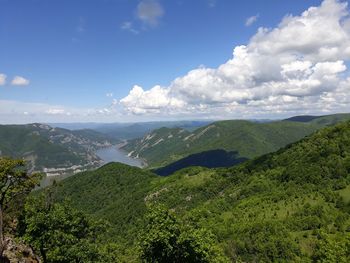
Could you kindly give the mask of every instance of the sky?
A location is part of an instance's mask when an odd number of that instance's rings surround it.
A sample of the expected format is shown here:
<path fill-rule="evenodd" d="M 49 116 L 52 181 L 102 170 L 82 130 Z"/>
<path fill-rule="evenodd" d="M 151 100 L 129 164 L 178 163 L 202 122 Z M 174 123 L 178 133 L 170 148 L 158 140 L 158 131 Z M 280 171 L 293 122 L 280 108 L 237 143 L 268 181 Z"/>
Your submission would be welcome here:
<path fill-rule="evenodd" d="M 341 112 L 350 112 L 350 30 L 349 7 L 346 1 L 328 0 L 283 0 L 247 0 L 243 1 L 221 0 L 0 0 L 0 123 L 61 122 L 123 122 L 195 119 L 275 119 L 304 114 L 320 115 Z"/>

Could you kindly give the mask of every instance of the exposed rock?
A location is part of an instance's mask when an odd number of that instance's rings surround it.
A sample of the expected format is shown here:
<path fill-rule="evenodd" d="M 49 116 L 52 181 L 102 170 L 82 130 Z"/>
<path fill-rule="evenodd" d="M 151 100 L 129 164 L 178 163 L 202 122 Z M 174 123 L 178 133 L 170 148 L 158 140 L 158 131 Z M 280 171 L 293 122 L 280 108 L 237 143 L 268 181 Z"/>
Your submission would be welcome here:
<path fill-rule="evenodd" d="M 21 242 L 16 242 L 13 238 L 7 237 L 5 238 L 6 248 L 4 252 L 4 258 L 2 261 L 0 258 L 0 262 L 21 263 L 39 263 L 41 262 L 40 258 L 36 255 L 34 253 L 32 249 L 28 246 Z"/>

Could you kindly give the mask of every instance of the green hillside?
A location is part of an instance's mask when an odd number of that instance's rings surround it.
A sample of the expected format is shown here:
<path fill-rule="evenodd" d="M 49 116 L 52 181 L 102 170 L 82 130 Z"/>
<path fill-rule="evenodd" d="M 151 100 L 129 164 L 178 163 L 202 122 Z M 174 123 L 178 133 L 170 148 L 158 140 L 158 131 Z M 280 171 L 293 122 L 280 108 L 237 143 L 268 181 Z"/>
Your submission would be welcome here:
<path fill-rule="evenodd" d="M 30 165 L 31 169 L 40 170 L 44 168 L 67 168 L 76 165 L 87 165 L 94 166 L 95 162 L 99 162 L 99 158 L 95 155 L 94 150 L 105 145 L 109 145 L 115 141 L 104 135 L 94 131 L 89 130 L 71 131 L 59 128 L 53 128 L 44 124 L 28 124 L 26 125 L 0 125 L 0 155 L 9 156 L 16 158 L 25 158 Z"/>
<path fill-rule="evenodd" d="M 186 130 L 178 128 L 163 128 L 155 130 L 140 139 L 131 140 L 123 148 L 129 152 L 131 156 L 144 159 L 151 168 L 168 165 L 173 162 L 177 161 L 190 155 L 206 151 L 219 149 L 237 152 L 239 157 L 251 159 L 264 154 L 275 151 L 288 144 L 299 140 L 317 130 L 323 127 L 336 124 L 342 121 L 350 120 L 350 114 L 337 114 L 325 116 L 298 116 L 281 121 L 260 123 L 250 121 L 238 120 L 218 121 L 190 132 Z"/>
<path fill-rule="evenodd" d="M 350 114 L 348 113 L 344 113 L 342 114 L 337 114 L 331 115 L 321 116 L 310 121 L 310 123 L 317 124 L 317 125 L 326 126 L 333 125 L 342 121 L 346 121 L 350 120 Z"/>
<path fill-rule="evenodd" d="M 338 114 L 320 116 L 306 115 L 295 116 L 284 120 L 287 121 L 299 122 L 303 122 L 308 123 L 306 122 L 317 124 L 323 126 L 333 125 L 342 121 L 345 121 L 350 120 L 350 114 L 348 113 L 340 113 Z"/>
<path fill-rule="evenodd" d="M 277 151 L 231 168 L 220 169 L 188 168 L 180 171 L 169 177 L 157 177 L 143 170 L 116 163 L 109 164 L 95 171 L 78 174 L 61 182 L 55 191 L 56 198 L 68 197 L 76 207 L 99 219 L 107 219 L 111 224 L 109 232 L 105 234 L 105 242 L 116 242 L 125 261 L 138 262 L 137 243 L 144 221 L 144 216 L 147 206 L 154 204 L 163 204 L 178 215 L 185 224 L 193 224 L 197 227 L 206 229 L 214 233 L 217 243 L 228 260 L 247 262 L 304 262 L 350 262 L 350 121 L 332 127 L 325 128 L 302 140 Z"/>
<path fill-rule="evenodd" d="M 150 167 L 154 167 L 163 166 L 192 154 L 199 153 L 204 151 L 220 149 L 238 152 L 239 157 L 249 158 L 253 158 L 269 152 L 275 151 L 288 144 L 294 142 L 315 131 L 319 127 L 315 125 L 296 122 L 279 121 L 277 122 L 261 123 L 239 120 L 231 120 L 227 121 L 219 121 L 193 131 L 192 133 L 182 129 L 176 129 L 162 128 L 154 131 L 141 139 L 132 140 L 123 148 L 133 155 L 131 156 L 144 158 Z"/>

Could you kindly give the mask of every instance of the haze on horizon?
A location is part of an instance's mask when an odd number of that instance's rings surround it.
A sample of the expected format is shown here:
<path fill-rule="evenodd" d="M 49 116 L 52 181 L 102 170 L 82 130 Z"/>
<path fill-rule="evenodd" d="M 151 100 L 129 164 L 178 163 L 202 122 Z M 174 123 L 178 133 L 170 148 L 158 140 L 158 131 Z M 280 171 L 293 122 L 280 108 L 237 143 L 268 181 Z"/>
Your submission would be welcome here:
<path fill-rule="evenodd" d="M 322 115 L 341 112 L 350 112 L 350 19 L 348 2 L 343 0 L 305 1 L 283 1 L 272 0 L 265 2 L 254 0 L 245 1 L 207 0 L 188 1 L 138 0 L 129 1 L 121 0 L 90 1 L 0 0 L 0 123 L 61 122 L 121 122 L 206 119 L 276 119 L 305 114 Z"/>

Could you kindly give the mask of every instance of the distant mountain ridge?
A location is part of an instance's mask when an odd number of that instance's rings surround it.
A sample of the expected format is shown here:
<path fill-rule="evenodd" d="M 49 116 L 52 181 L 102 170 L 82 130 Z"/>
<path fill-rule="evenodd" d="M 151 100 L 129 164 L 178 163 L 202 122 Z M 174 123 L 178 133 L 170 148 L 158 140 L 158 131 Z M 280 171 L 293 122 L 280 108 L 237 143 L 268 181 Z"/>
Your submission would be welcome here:
<path fill-rule="evenodd" d="M 274 151 L 311 133 L 317 129 L 317 125 L 307 125 L 303 123 L 282 121 L 265 123 L 261 123 L 239 120 L 228 120 L 215 122 L 191 132 L 178 128 L 163 128 L 155 130 L 140 139 L 131 140 L 123 148 L 133 157 L 140 158 L 144 158 L 150 167 L 158 167 L 167 165 L 190 155 L 206 151 L 221 149 L 227 151 L 234 151 L 238 153 L 238 157 L 247 158 L 251 159 L 266 153 Z"/>
<path fill-rule="evenodd" d="M 208 124 L 213 121 L 203 120 L 205 121 L 197 120 L 187 120 L 185 121 L 159 121 L 127 123 L 55 123 L 51 125 L 54 127 L 60 127 L 71 130 L 78 130 L 85 129 L 94 130 L 101 133 L 105 134 L 112 138 L 123 140 L 129 139 L 133 139 L 141 137 L 155 129 L 163 127 L 174 128 L 179 127 L 188 130 L 193 130 L 199 127 L 204 126 Z"/>
<path fill-rule="evenodd" d="M 73 172 L 90 168 L 96 167 L 100 164 L 100 160 L 94 152 L 98 148 L 110 145 L 115 142 L 106 136 L 95 131 L 91 130 L 71 131 L 60 128 L 54 128 L 45 124 L 36 123 L 24 125 L 0 125 L 0 155 L 9 156 L 16 158 L 23 158 L 27 160 L 31 170 L 43 171 L 49 174 L 59 174 L 69 169 Z"/>
<path fill-rule="evenodd" d="M 285 119 L 283 120 L 287 121 L 304 122 L 309 122 L 320 117 L 321 116 L 305 115 L 299 115 L 301 116 L 296 116 Z"/>
<path fill-rule="evenodd" d="M 326 116 L 298 116 L 279 121 L 261 122 L 238 120 L 218 121 L 197 129 L 192 132 L 179 128 L 161 128 L 153 131 L 140 139 L 129 140 L 123 149 L 129 152 L 129 156 L 145 159 L 151 168 L 165 166 L 182 159 L 192 154 L 196 154 L 201 152 L 220 149 L 227 151 L 232 151 L 237 152 L 238 157 L 250 159 L 267 153 L 275 151 L 288 144 L 296 141 L 327 125 L 332 125 L 342 121 L 350 119 L 350 114 L 337 114 Z"/>
<path fill-rule="evenodd" d="M 326 126 L 329 125 L 333 125 L 341 121 L 345 121 L 350 120 L 350 114 L 348 113 L 338 113 L 340 114 L 326 115 L 315 116 L 313 115 L 304 115 L 296 116 L 289 118 L 283 120 L 288 121 L 301 122 L 318 124 Z"/>

